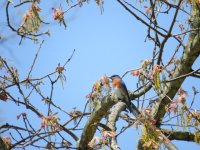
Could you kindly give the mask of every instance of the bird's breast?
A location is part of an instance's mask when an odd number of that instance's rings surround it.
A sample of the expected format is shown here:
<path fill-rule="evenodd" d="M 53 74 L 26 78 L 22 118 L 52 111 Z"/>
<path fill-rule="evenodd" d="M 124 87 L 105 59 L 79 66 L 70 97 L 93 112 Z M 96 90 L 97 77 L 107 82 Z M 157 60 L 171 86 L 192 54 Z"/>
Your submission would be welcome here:
<path fill-rule="evenodd" d="M 116 87 L 114 88 L 113 89 L 113 95 L 114 97 L 119 99 L 123 99 L 123 94 L 121 90 L 117 87 Z"/>

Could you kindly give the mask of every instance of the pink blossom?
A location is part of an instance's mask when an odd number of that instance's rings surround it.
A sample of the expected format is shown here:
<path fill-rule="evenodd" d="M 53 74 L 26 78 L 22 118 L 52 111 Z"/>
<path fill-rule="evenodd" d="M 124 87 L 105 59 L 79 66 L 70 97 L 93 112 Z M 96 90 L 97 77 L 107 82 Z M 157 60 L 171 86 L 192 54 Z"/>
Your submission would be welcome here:
<path fill-rule="evenodd" d="M 133 76 L 137 76 L 141 74 L 143 71 L 142 69 L 139 69 L 131 71 L 131 73 Z"/>
<path fill-rule="evenodd" d="M 188 95 L 187 92 L 182 89 L 179 90 L 179 95 L 178 93 L 179 97 L 176 99 L 175 100 L 176 102 L 185 103 L 185 99 Z"/>
<path fill-rule="evenodd" d="M 108 77 L 105 75 L 101 77 L 100 82 L 104 85 L 110 84 L 108 83 L 110 82 Z"/>
<path fill-rule="evenodd" d="M 62 20 L 63 18 L 63 14 L 64 12 L 60 9 L 62 8 L 52 8 L 53 12 L 53 19 L 56 20 Z"/>
<path fill-rule="evenodd" d="M 153 68 L 153 74 L 156 74 L 154 73 L 160 72 L 164 69 L 163 66 L 158 65 L 154 65 Z"/>
<path fill-rule="evenodd" d="M 39 6 L 33 5 L 33 9 L 39 12 L 40 10 L 41 12 L 41 8 Z"/>
<path fill-rule="evenodd" d="M 41 128 L 45 128 L 46 127 L 48 122 L 46 118 L 44 117 L 43 116 L 41 123 Z"/>
<path fill-rule="evenodd" d="M 172 112 L 176 113 L 178 109 L 178 103 L 176 102 L 172 102 L 170 105 L 170 111 L 174 111 Z"/>
<path fill-rule="evenodd" d="M 143 7 L 147 10 L 144 12 L 148 15 L 151 11 L 152 10 L 151 7 L 145 6 Z"/>
<path fill-rule="evenodd" d="M 2 139 L 7 149 L 9 149 L 10 148 L 12 144 L 11 143 L 11 139 L 10 138 L 5 136 L 6 137 L 2 137 Z"/>
<path fill-rule="evenodd" d="M 175 100 L 176 102 L 181 103 L 185 103 L 185 96 L 180 96 L 176 99 Z"/>
<path fill-rule="evenodd" d="M 0 95 L 0 100 L 5 101 L 5 103 L 8 99 L 8 94 L 5 92 L 1 92 Z"/>

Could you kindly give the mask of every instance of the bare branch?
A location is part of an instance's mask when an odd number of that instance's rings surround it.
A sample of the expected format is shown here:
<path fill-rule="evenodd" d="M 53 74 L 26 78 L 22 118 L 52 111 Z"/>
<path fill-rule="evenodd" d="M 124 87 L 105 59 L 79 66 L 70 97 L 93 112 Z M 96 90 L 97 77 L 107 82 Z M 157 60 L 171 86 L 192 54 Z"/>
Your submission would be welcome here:
<path fill-rule="evenodd" d="M 166 83 L 171 82 L 177 80 L 181 78 L 185 78 L 186 77 L 191 76 L 200 70 L 200 68 L 198 69 L 183 75 L 181 75 L 175 78 L 164 81 Z"/>
<path fill-rule="evenodd" d="M 77 146 L 79 150 L 91 149 L 90 148 L 88 145 L 88 144 L 92 139 L 96 131 L 97 127 L 98 124 L 105 115 L 110 108 L 114 105 L 114 101 L 109 97 L 104 97 L 101 101 L 101 105 L 98 105 L 93 112 L 87 122 L 84 128 L 81 136 L 80 141 L 79 141 Z"/>
<path fill-rule="evenodd" d="M 29 78 L 35 64 L 37 58 L 42 45 L 43 45 L 44 41 L 45 40 L 43 40 L 40 45 L 37 51 L 34 59 L 31 67 L 30 66 L 30 71 L 29 71 L 27 79 L 28 78 Z"/>
<path fill-rule="evenodd" d="M 157 62 L 158 66 L 161 62 L 162 56 L 164 49 L 165 44 L 169 38 L 170 36 L 175 23 L 177 15 L 178 15 L 180 4 L 181 6 L 182 0 L 179 0 L 178 5 L 178 7 L 177 7 L 172 21 L 169 29 L 167 34 L 163 40 L 160 46 L 160 50 Z"/>
<path fill-rule="evenodd" d="M 198 133 L 193 133 L 184 131 L 180 131 L 172 130 L 162 129 L 161 131 L 171 140 L 177 140 L 186 141 L 195 142 L 199 142 L 194 139 L 198 139 L 200 138 L 200 134 Z"/>
<path fill-rule="evenodd" d="M 117 0 L 124 8 L 138 20 L 148 27 L 157 32 L 160 36 L 165 37 L 165 33 L 164 35 L 163 33 L 159 31 L 155 28 L 151 26 L 146 22 L 134 13 L 123 3 L 119 0 Z"/>
<path fill-rule="evenodd" d="M 109 115 L 108 118 L 107 126 L 110 127 L 113 132 L 116 132 L 116 123 L 118 119 L 121 112 L 122 111 L 126 108 L 126 104 L 122 102 L 117 102 L 119 103 L 115 104 L 113 109 Z M 110 137 L 111 140 L 108 141 L 110 141 L 110 145 L 111 149 L 116 150 L 120 150 L 120 148 L 117 142 L 117 138 L 115 137 Z"/>
<path fill-rule="evenodd" d="M 174 74 L 173 74 L 172 78 L 178 78 L 180 79 L 175 80 L 172 82 L 168 82 L 165 87 L 163 93 L 164 94 L 161 94 L 154 108 L 154 110 L 152 113 L 157 121 L 157 125 L 159 126 L 159 124 L 163 118 L 166 112 L 165 106 L 169 104 L 170 103 L 170 99 L 173 99 L 186 77 L 187 76 L 185 76 L 181 78 L 178 77 L 184 75 L 185 75 L 189 73 L 195 60 L 197 59 L 200 54 L 200 36 L 199 32 L 192 31 L 189 36 L 188 42 L 184 50 L 184 52 L 180 61 L 180 62 L 175 70 Z M 198 15 L 196 15 L 192 24 L 191 25 L 191 29 L 194 29 L 199 28 L 200 24 L 200 19 Z M 167 95 L 168 97 L 165 96 Z"/>

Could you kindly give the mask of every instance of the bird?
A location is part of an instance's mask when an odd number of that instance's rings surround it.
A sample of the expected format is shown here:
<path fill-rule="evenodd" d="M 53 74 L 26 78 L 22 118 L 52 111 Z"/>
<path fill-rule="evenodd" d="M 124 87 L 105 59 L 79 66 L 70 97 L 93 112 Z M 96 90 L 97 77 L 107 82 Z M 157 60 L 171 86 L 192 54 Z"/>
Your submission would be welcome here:
<path fill-rule="evenodd" d="M 113 93 L 112 93 L 114 97 L 118 99 L 123 101 L 125 103 L 129 110 L 133 115 L 137 117 L 139 114 L 139 112 L 135 105 L 131 103 L 130 97 L 126 86 L 124 82 L 120 76 L 118 75 L 113 75 L 109 77 L 112 81 Z"/>

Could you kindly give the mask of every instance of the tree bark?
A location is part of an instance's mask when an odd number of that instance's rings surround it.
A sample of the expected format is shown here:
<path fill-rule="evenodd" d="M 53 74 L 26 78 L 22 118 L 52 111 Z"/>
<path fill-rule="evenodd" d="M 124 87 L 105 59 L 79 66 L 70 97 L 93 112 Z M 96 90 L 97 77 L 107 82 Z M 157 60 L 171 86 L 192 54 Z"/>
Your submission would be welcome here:
<path fill-rule="evenodd" d="M 108 122 L 107 124 L 110 129 L 114 132 L 116 132 L 117 128 L 116 130 L 116 123 L 118 119 L 121 112 L 126 108 L 126 104 L 122 102 L 118 102 L 115 106 L 114 104 L 114 110 L 110 113 L 108 118 Z M 112 137 L 111 139 L 110 137 L 110 146 L 112 150 L 120 150 L 120 148 L 117 142 L 117 138 L 116 137 Z"/>
<path fill-rule="evenodd" d="M 191 33 L 189 35 L 188 41 L 186 46 L 183 52 L 183 54 L 180 60 L 180 62 L 175 70 L 174 74 L 173 74 L 172 78 L 176 78 L 182 75 L 189 73 L 192 68 L 192 66 L 198 57 L 200 53 L 200 31 L 196 30 L 198 31 L 191 31 Z M 157 125 L 160 126 L 160 122 L 161 122 L 166 112 L 165 106 L 166 106 L 170 103 L 170 99 L 173 99 L 179 89 L 186 78 L 187 77 L 182 77 L 172 82 L 166 83 L 166 85 L 163 91 L 163 94 L 161 94 L 155 105 L 154 109 L 153 110 L 153 115 L 157 122 Z M 195 8 L 195 12 L 193 11 L 194 20 L 193 21 L 191 24 L 191 30 L 194 29 L 200 28 L 200 23 L 199 10 L 198 12 Z"/>
<path fill-rule="evenodd" d="M 96 131 L 98 124 L 101 120 L 106 114 L 111 107 L 115 104 L 114 100 L 112 100 L 110 96 L 106 96 L 108 97 L 105 97 L 100 100 L 97 100 L 101 103 L 97 105 L 94 111 L 91 115 L 86 124 L 84 128 L 80 139 L 77 144 L 77 148 L 80 150 L 86 150 L 91 149 L 88 145 L 88 144 L 92 139 Z"/>
<path fill-rule="evenodd" d="M 200 139 L 200 133 L 194 133 L 183 131 L 173 131 L 175 130 L 171 131 L 173 130 L 162 129 L 162 132 L 171 140 L 178 140 L 185 141 L 196 142 L 200 142 L 200 141 L 197 141 L 197 139 Z"/>
<path fill-rule="evenodd" d="M 194 31 L 193 29 L 195 29 L 200 28 L 200 15 L 199 10 L 195 9 L 196 5 L 194 6 L 193 7 L 193 12 L 192 14 L 194 18 L 191 24 L 191 30 L 192 30 L 189 35 L 188 41 L 183 52 L 180 62 L 175 70 L 174 75 L 173 73 L 172 79 L 176 78 L 182 75 L 189 73 L 192 68 L 192 66 L 198 57 L 200 53 L 200 31 L 198 30 Z M 156 121 L 157 128 L 158 127 L 160 127 L 160 123 L 161 123 L 166 111 L 165 107 L 169 104 L 176 94 L 178 90 L 179 89 L 186 78 L 187 77 L 183 77 L 181 78 L 180 78 L 171 82 L 166 83 L 165 87 L 162 94 L 160 96 L 156 102 L 155 106 L 153 108 L 152 115 Z M 137 150 L 143 150 L 142 144 L 145 142 L 141 139 L 138 141 Z M 186 138 L 185 136 L 186 140 L 188 137 Z"/>

